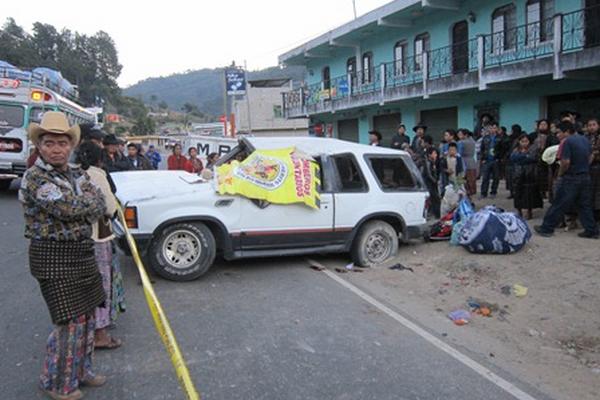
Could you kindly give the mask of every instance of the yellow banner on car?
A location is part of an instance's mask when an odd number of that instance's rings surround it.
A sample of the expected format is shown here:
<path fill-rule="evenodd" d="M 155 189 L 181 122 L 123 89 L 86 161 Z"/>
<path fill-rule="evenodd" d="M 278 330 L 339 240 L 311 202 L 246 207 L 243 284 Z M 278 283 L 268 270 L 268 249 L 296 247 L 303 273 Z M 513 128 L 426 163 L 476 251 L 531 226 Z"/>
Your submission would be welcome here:
<path fill-rule="evenodd" d="M 310 157 L 298 151 L 293 147 L 271 150 L 256 150 L 241 162 L 236 161 L 217 167 L 218 191 L 221 194 L 241 195 L 253 199 L 262 200 L 277 204 L 285 204 L 302 203 L 317 210 L 320 206 L 320 200 L 318 189 L 320 185 L 318 164 Z"/>

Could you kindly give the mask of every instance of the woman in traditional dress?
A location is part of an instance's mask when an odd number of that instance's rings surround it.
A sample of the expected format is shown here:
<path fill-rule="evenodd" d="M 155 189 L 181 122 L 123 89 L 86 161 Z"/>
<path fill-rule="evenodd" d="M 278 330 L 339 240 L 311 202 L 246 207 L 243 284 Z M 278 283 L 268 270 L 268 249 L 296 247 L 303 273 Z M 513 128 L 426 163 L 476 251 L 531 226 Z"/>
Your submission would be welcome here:
<path fill-rule="evenodd" d="M 533 209 L 539 208 L 543 208 L 543 199 L 539 187 L 537 176 L 537 164 L 538 160 L 536 152 L 532 152 L 530 139 L 528 135 L 522 134 L 518 141 L 518 146 L 512 153 L 510 159 L 513 169 L 513 184 L 514 206 L 517 210 L 520 216 L 523 216 L 523 209 L 527 209 L 527 219 L 533 219 Z"/>
<path fill-rule="evenodd" d="M 122 298 L 122 280 L 118 266 L 118 258 L 114 252 L 112 240 L 114 236 L 111 227 L 111 219 L 117 211 L 117 200 L 111 191 L 105 172 L 101 167 L 101 148 L 90 142 L 84 142 L 79 146 L 77 161 L 90 177 L 92 182 L 100 189 L 104 196 L 107 210 L 103 218 L 93 225 L 92 238 L 94 242 L 96 262 L 100 271 L 107 300 L 103 306 L 96 308 L 95 315 L 96 320 L 95 339 L 95 349 L 114 349 L 122 346 L 122 341 L 111 336 L 106 329 L 113 323 L 118 312 L 124 310 Z"/>

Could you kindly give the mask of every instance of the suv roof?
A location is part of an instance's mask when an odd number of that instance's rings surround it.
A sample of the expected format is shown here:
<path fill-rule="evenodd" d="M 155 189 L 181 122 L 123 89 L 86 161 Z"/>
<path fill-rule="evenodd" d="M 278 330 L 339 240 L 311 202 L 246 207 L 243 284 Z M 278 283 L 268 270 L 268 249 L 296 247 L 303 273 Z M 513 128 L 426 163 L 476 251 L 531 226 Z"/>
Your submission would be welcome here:
<path fill-rule="evenodd" d="M 406 151 L 401 151 L 383 147 L 370 146 L 342 140 L 329 138 L 307 137 L 247 137 L 245 138 L 255 149 L 262 150 L 276 149 L 293 146 L 306 153 L 313 156 L 317 156 L 320 154 L 337 154 L 351 152 L 357 155 L 370 154 L 393 155 L 403 154 L 407 155 Z"/>

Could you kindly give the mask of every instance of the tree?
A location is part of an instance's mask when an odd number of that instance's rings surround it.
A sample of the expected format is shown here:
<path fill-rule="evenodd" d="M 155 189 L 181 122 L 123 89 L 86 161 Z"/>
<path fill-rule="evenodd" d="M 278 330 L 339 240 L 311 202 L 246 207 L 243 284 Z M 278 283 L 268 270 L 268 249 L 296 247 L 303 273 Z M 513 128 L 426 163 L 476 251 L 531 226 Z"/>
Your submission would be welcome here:
<path fill-rule="evenodd" d="M 158 106 L 160 110 L 167 110 L 168 108 L 168 104 L 163 100 L 159 102 Z"/>
<path fill-rule="evenodd" d="M 0 30 L 0 58 L 18 67 L 29 68 L 43 66 L 60 70 L 63 76 L 72 83 L 78 85 L 80 96 L 80 101 L 86 105 L 95 105 L 100 98 L 110 103 L 115 103 L 120 95 L 120 90 L 117 84 L 117 79 L 122 69 L 114 42 L 106 32 L 100 31 L 92 36 L 81 34 L 65 29 L 59 32 L 52 25 L 36 22 L 33 26 L 32 34 L 28 33 L 11 18 L 8 18 Z"/>
<path fill-rule="evenodd" d="M 146 135 L 154 133 L 156 130 L 156 125 L 153 119 L 147 116 L 145 116 L 137 119 L 132 129 L 134 135 Z"/>

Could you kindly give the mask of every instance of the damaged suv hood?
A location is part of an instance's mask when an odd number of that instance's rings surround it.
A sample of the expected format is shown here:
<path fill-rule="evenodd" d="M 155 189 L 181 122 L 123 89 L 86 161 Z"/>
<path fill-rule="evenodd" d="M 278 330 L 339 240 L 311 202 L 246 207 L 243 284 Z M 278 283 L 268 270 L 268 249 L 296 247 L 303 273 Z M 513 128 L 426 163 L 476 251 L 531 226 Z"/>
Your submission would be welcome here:
<path fill-rule="evenodd" d="M 189 173 L 185 171 L 125 171 L 121 172 L 112 172 L 111 176 L 116 186 L 117 190 L 116 195 L 123 205 L 130 202 L 137 203 L 155 199 L 173 197 L 199 192 L 212 193 L 214 189 L 212 181 L 202 181 L 198 175 Z"/>

